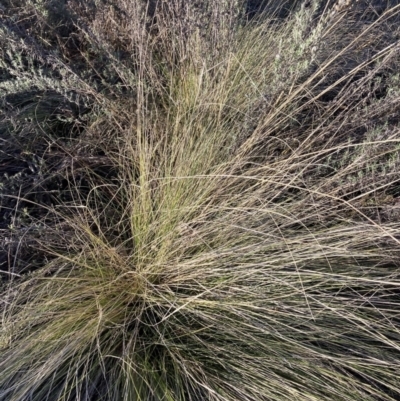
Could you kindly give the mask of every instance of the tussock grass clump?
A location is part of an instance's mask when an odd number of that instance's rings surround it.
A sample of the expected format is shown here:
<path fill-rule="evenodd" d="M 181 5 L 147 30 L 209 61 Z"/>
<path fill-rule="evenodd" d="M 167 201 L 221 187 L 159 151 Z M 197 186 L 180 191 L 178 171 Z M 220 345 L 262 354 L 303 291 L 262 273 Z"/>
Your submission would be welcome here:
<path fill-rule="evenodd" d="M 238 2 L 136 2 L 121 0 L 110 2 L 8 1 L 2 5 L 0 17 L 1 170 L 17 165 L 18 171 L 6 172 L 1 188 L 1 246 L 6 256 L 1 261 L 0 400 L 15 401 L 219 400 L 380 401 L 399 400 L 400 349 L 399 286 L 400 102 L 398 5 L 381 11 L 372 19 L 356 6 L 337 7 L 333 2 L 311 1 L 294 9 L 283 21 L 267 10 L 249 21 Z"/>

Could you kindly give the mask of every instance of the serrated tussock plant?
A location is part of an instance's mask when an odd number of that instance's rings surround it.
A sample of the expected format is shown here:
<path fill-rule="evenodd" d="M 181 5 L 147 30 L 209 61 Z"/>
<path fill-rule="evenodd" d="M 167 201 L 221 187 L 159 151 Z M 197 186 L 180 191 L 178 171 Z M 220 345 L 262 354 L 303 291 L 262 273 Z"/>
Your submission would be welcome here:
<path fill-rule="evenodd" d="M 201 2 L 144 2 L 136 1 L 68 2 L 7 0 L 0 9 L 0 60 L 1 134 L 0 170 L 5 173 L 1 190 L 1 247 L 8 257 L 1 260 L 0 401 L 162 401 L 264 401 L 287 400 L 387 401 L 399 399 L 400 341 L 399 128 L 399 5 L 382 10 L 372 18 L 356 5 L 339 8 L 335 2 L 312 1 L 292 9 L 287 19 L 279 19 L 267 9 L 249 21 L 239 1 Z M 7 172 L 15 164 L 20 170 Z"/>

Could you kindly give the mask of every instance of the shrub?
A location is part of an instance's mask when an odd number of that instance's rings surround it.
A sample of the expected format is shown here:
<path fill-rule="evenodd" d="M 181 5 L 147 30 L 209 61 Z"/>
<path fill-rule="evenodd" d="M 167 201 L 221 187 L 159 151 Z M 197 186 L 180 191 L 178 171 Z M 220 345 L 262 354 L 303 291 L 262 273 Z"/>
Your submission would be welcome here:
<path fill-rule="evenodd" d="M 373 18 L 354 5 L 333 8 L 334 3 L 315 1 L 296 8 L 283 21 L 265 11 L 248 22 L 238 2 L 165 2 L 151 3 L 126 1 L 68 2 L 8 0 L 1 9 L 0 130 L 4 147 L 0 154 L 0 167 L 6 175 L 2 187 L 2 262 L 0 362 L 0 401 L 35 400 L 147 400 L 249 400 L 395 400 L 399 398 L 398 377 L 400 372 L 399 265 L 399 65 L 399 31 L 396 21 L 400 6 L 392 6 Z"/>

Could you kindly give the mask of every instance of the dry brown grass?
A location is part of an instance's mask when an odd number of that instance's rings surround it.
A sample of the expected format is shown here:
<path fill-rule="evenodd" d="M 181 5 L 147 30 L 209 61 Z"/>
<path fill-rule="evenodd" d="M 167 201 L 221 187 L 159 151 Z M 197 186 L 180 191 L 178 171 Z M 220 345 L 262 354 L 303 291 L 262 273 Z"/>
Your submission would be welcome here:
<path fill-rule="evenodd" d="M 399 398 L 398 381 L 400 371 L 399 324 L 399 132 L 399 32 L 394 19 L 400 6 L 389 9 L 372 23 L 351 7 L 334 15 L 317 0 L 293 13 L 283 22 L 273 22 L 267 13 L 245 24 L 234 2 L 212 3 L 204 10 L 194 2 L 165 2 L 153 10 L 142 8 L 143 3 L 126 1 L 93 3 L 9 0 L 0 15 L 0 49 L 1 142 L 0 169 L 16 164 L 20 170 L 2 183 L 1 242 L 7 256 L 2 267 L 0 346 L 0 401 L 192 400 L 257 401 L 284 400 L 393 401 Z"/>

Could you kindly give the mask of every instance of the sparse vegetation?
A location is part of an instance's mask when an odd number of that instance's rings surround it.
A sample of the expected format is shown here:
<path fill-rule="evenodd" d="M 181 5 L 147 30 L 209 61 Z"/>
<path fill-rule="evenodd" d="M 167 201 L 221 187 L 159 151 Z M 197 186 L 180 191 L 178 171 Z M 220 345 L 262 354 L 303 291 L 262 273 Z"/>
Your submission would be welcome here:
<path fill-rule="evenodd" d="M 257 12 L 236 0 L 219 1 L 43 0 L 0 0 L 0 200 L 0 266 L 1 272 L 0 401 L 284 401 L 392 401 L 400 399 L 400 156 L 399 4 L 393 3 L 374 9 L 373 1 L 343 2 L 324 1 L 290 2 L 276 0 Z"/>

